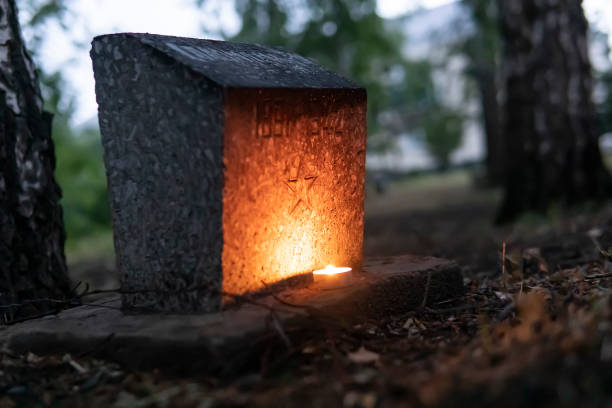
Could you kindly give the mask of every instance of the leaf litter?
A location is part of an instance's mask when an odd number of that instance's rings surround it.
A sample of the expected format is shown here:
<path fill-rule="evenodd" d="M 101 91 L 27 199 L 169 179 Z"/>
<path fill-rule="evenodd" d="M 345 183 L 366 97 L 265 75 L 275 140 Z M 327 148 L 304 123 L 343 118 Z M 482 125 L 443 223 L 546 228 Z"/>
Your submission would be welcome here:
<path fill-rule="evenodd" d="M 15 355 L 5 350 L 0 355 L 0 408 L 24 406 L 202 407 L 233 406 L 334 406 L 353 407 L 420 406 L 578 406 L 610 406 L 612 398 L 612 281 L 606 256 L 584 240 L 574 240 L 567 230 L 556 227 L 536 236 L 514 235 L 508 242 L 505 256 L 492 273 L 480 267 L 465 272 L 466 294 L 463 298 L 375 321 L 368 319 L 349 327 L 339 325 L 285 331 L 292 346 L 290 352 L 283 346 L 268 353 L 265 364 L 255 364 L 241 375 L 223 379 L 204 376 L 176 377 L 162 371 L 132 371 L 112 362 L 85 356 L 65 355 L 61 356 Z M 581 242 L 572 249 L 566 242 Z M 580 229 L 573 226 L 571 234 Z"/>

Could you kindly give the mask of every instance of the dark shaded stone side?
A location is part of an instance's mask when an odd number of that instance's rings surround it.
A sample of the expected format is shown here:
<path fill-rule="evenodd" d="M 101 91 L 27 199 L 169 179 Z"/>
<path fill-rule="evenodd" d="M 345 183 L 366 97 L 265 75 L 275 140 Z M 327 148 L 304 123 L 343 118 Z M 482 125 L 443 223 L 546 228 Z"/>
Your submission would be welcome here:
<path fill-rule="evenodd" d="M 123 295 L 123 307 L 131 310 L 173 312 L 215 311 L 220 308 L 222 232 L 223 146 L 223 93 L 222 89 L 178 62 L 128 35 L 114 35 L 94 38 L 91 54 L 96 82 L 96 91 L 107 175 L 110 193 L 117 262 L 124 290 L 145 291 L 149 292 Z"/>

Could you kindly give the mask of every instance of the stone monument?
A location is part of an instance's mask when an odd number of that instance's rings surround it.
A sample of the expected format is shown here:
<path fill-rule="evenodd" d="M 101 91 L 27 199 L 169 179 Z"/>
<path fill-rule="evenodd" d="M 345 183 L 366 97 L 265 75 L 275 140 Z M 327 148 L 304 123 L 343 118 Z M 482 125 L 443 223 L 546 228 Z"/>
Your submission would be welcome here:
<path fill-rule="evenodd" d="M 269 285 L 331 264 L 359 268 L 362 261 L 366 123 L 366 94 L 363 88 L 301 56 L 273 48 L 256 45 L 145 34 L 125 33 L 95 37 L 91 49 L 99 110 L 99 117 L 110 195 L 117 262 L 122 281 L 124 309 L 167 312 L 219 311 L 224 300 L 220 293 L 240 294 L 257 291 Z"/>

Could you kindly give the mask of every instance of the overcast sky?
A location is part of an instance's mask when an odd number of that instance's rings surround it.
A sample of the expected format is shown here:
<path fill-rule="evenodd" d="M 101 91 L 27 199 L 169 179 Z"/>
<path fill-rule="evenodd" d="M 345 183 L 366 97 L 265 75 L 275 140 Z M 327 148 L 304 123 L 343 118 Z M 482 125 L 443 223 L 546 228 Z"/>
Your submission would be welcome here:
<path fill-rule="evenodd" d="M 93 75 L 89 58 L 89 44 L 93 36 L 106 33 L 132 31 L 183 36 L 204 37 L 204 26 L 214 31 L 222 29 L 227 33 L 234 33 L 239 29 L 240 21 L 233 8 L 233 2 L 226 0 L 209 0 L 207 8 L 204 12 L 195 8 L 193 0 L 70 0 L 70 12 L 66 23 L 69 28 L 66 32 L 55 25 L 46 26 L 45 46 L 39 59 L 48 71 L 62 68 L 77 97 L 77 109 L 74 119 L 76 124 L 86 121 L 95 116 L 97 109 L 95 100 Z M 408 12 L 418 7 L 435 7 L 452 2 L 452 0 L 378 0 L 378 12 L 382 17 L 392 18 Z M 612 0 L 584 0 L 585 11 L 590 21 L 606 32 L 612 31 Z M 214 34 L 208 33 L 207 37 L 216 38 Z"/>

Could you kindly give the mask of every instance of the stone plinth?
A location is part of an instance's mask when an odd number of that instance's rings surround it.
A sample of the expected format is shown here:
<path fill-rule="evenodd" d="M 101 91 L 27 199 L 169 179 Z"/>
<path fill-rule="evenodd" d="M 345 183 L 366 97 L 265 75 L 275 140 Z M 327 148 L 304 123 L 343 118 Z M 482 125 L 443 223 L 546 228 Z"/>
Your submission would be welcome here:
<path fill-rule="evenodd" d="M 141 34 L 113 34 L 94 38 L 91 53 L 95 75 L 100 124 L 111 200 L 116 254 L 124 290 L 143 292 L 123 296 L 125 308 L 171 312 L 216 311 L 222 306 L 221 292 L 236 294 L 255 291 L 288 278 L 332 264 L 359 268 L 362 260 L 366 122 L 366 97 L 364 89 L 300 56 L 275 49 L 252 45 Z"/>
<path fill-rule="evenodd" d="M 251 363 L 260 361 L 261 353 L 276 342 L 280 343 L 278 350 L 283 350 L 281 338 L 270 317 L 271 308 L 282 327 L 320 327 L 312 324 L 310 311 L 316 311 L 316 315 L 347 324 L 362 322 L 366 319 L 380 319 L 402 314 L 426 306 L 436 308 L 440 302 L 456 299 L 463 294 L 462 276 L 458 265 L 446 260 L 428 257 L 401 256 L 366 261 L 361 271 L 355 271 L 352 285 L 336 289 L 323 289 L 314 284 L 278 292 L 273 296 L 264 296 L 218 313 L 191 315 L 128 315 L 110 307 L 119 305 L 118 299 L 99 300 L 97 305 L 76 307 L 54 316 L 33 320 L 0 329 L 0 345 L 16 353 L 33 352 L 37 354 L 70 353 L 77 355 L 85 354 L 117 361 L 131 368 L 144 369 L 158 368 L 183 373 L 229 374 L 254 368 Z"/>

